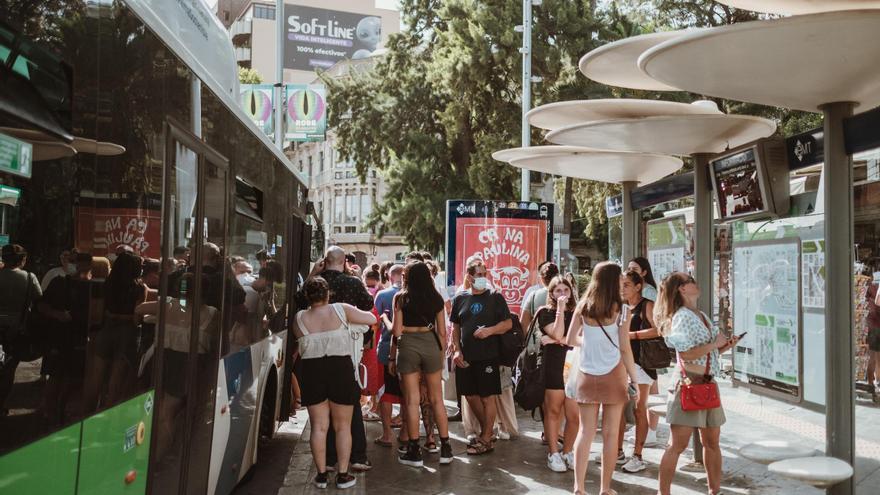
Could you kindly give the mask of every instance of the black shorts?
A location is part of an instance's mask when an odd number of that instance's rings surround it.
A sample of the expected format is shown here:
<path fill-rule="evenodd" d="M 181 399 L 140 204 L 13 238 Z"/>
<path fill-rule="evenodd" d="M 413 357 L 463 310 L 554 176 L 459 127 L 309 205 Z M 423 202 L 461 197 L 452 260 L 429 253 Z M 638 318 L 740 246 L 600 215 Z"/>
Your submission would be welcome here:
<path fill-rule="evenodd" d="M 869 350 L 876 352 L 880 352 L 880 328 L 872 328 L 868 330 L 866 341 Z"/>
<path fill-rule="evenodd" d="M 544 381 L 545 389 L 550 390 L 565 390 L 565 385 L 563 378 L 563 374 L 566 356 L 569 348 L 565 346 L 554 344 L 542 346 L 542 363 L 544 370 Z"/>
<path fill-rule="evenodd" d="M 337 404 L 354 406 L 359 404 L 361 391 L 354 377 L 354 370 L 350 356 L 327 356 L 325 357 L 301 360 L 300 371 L 298 378 L 301 390 L 301 402 L 303 406 L 315 405 L 327 400 Z"/>
<path fill-rule="evenodd" d="M 501 383 L 498 363 L 494 361 L 475 361 L 470 363 L 467 368 L 456 367 L 456 388 L 458 393 L 463 396 L 474 396 L 487 397 L 501 394 Z"/>

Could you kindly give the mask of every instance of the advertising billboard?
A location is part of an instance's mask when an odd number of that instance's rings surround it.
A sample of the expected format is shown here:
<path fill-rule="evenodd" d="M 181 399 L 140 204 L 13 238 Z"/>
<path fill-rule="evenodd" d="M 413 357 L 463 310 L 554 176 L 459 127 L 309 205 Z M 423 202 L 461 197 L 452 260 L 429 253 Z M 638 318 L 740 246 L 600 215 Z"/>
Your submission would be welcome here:
<path fill-rule="evenodd" d="M 76 248 L 96 256 L 104 256 L 114 252 L 121 244 L 133 249 L 134 253 L 144 257 L 160 258 L 161 202 L 159 195 L 133 195 L 114 195 L 114 197 L 80 197 L 80 203 L 75 207 L 76 229 Z"/>
<path fill-rule="evenodd" d="M 240 87 L 240 104 L 246 113 L 251 119 L 266 135 L 270 136 L 274 135 L 274 87 L 270 84 L 242 84 Z"/>
<path fill-rule="evenodd" d="M 326 96 L 326 88 L 320 85 L 288 84 L 285 88 L 287 105 L 286 114 L 286 132 L 285 137 L 287 141 L 322 141 L 325 137 L 327 113 Z"/>
<path fill-rule="evenodd" d="M 284 50 L 284 68 L 289 69 L 311 71 L 318 69 L 327 69 L 343 59 L 359 59 L 368 57 L 377 49 L 381 39 L 382 24 L 381 18 L 377 16 L 286 4 L 284 10 L 286 40 Z"/>
<path fill-rule="evenodd" d="M 544 203 L 519 203 L 513 202 L 452 200 L 447 202 L 447 238 L 446 249 L 447 271 L 447 284 L 456 287 L 462 285 L 467 258 L 479 256 L 487 267 L 492 288 L 503 295 L 511 311 L 519 315 L 525 292 L 529 287 L 539 283 L 538 265 L 550 257 L 553 239 L 553 205 Z"/>

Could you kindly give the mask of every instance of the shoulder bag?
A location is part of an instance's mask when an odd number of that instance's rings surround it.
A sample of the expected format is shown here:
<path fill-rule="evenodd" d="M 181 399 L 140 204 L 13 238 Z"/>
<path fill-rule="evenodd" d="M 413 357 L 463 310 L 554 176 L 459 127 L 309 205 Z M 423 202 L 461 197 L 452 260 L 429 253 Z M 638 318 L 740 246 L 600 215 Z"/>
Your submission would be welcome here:
<path fill-rule="evenodd" d="M 670 350 L 663 337 L 649 338 L 651 339 L 638 340 L 639 344 L 639 356 L 637 356 L 639 365 L 646 369 L 660 369 L 669 367 L 672 361 Z M 644 305 L 647 299 L 643 299 L 640 305 L 640 313 L 644 311 Z M 647 321 L 643 313 L 641 320 L 643 323 Z"/>
<path fill-rule="evenodd" d="M 350 324 L 343 309 L 337 304 L 333 304 L 332 306 L 348 332 L 351 338 L 350 355 L 352 361 L 354 372 L 354 377 L 358 385 L 362 389 L 366 389 L 368 380 L 367 375 L 367 367 L 362 363 L 363 343 L 363 335 L 370 328 L 366 325 Z"/>
<path fill-rule="evenodd" d="M 677 358 L 679 363 L 682 379 L 679 385 L 680 389 L 680 402 L 682 411 L 697 411 L 717 408 L 721 406 L 720 395 L 719 389 L 710 372 L 711 353 L 707 355 L 706 367 L 704 375 L 704 382 L 699 384 L 694 384 L 687 375 L 684 363 L 679 353 Z"/>

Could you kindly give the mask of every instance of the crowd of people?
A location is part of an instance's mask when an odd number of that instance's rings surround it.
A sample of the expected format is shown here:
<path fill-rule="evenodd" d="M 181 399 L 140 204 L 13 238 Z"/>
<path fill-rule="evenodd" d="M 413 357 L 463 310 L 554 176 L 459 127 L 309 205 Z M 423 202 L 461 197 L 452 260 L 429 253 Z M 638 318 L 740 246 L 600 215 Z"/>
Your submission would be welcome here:
<path fill-rule="evenodd" d="M 467 456 L 492 454 L 498 441 L 518 435 L 512 389 L 515 371 L 501 365 L 500 337 L 519 323 L 539 334 L 544 398 L 541 408 L 548 469 L 558 472 L 574 471 L 574 494 L 584 494 L 591 443 L 600 429 L 602 437 L 600 493 L 612 495 L 611 480 L 616 467 L 632 473 L 647 469 L 642 453 L 645 446 L 657 446 L 657 417 L 647 412 L 647 397 L 658 392 L 658 369 L 674 366 L 667 405 L 671 436 L 660 465 L 659 494 L 669 495 L 676 463 L 696 429 L 701 437 L 710 494 L 720 494 L 721 456 L 719 448 L 720 428 L 726 420 L 720 404 L 695 403 L 689 391 L 694 387 L 716 387 L 712 378 L 720 373 L 719 355 L 734 346 L 738 339 L 721 334 L 697 307 L 700 291 L 691 275 L 674 272 L 656 284 L 648 260 L 636 257 L 624 268 L 609 261 L 594 267 L 587 289 L 579 296 L 576 283 L 549 261 L 539 266 L 540 282 L 525 294 L 520 315 L 512 315 L 504 297 L 491 286 L 486 265 L 479 256 L 466 259 L 462 285 L 449 293 L 438 264 L 427 253 L 411 252 L 402 263 L 377 264 L 362 270 L 336 245 L 314 267 L 298 295 L 295 333 L 300 351 L 295 367 L 302 405 L 307 407 L 312 427 L 310 442 L 318 474 L 313 482 L 322 489 L 329 485 L 328 472 L 336 470 L 336 487 L 345 489 L 357 483 L 352 473 L 370 470 L 364 421 L 382 422 L 382 434 L 372 442 L 392 449 L 396 437 L 398 461 L 405 466 L 422 467 L 430 454 L 437 454 L 440 466 L 454 461 L 449 435 L 450 421 L 463 421 Z M 631 455 L 624 453 L 625 408 L 631 403 L 634 420 Z M 459 413 L 448 416 L 445 400 L 458 403 Z M 393 416 L 394 404 L 400 404 L 400 416 Z M 426 441 L 421 445 L 420 428 L 423 424 Z"/>

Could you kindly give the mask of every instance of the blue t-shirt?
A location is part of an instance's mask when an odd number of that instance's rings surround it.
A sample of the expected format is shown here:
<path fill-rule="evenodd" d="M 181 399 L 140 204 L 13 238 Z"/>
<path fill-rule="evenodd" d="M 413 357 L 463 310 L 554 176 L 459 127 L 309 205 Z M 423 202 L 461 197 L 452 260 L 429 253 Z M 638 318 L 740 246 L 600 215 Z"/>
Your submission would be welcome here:
<path fill-rule="evenodd" d="M 380 319 L 381 329 L 381 333 L 377 349 L 377 355 L 380 362 L 384 364 L 388 364 L 392 337 L 391 328 L 387 328 L 381 321 L 381 317 L 384 313 L 390 320 L 393 319 L 393 303 L 394 297 L 399 291 L 400 287 L 392 287 L 380 291 L 376 294 L 375 303 L 375 307 Z"/>

